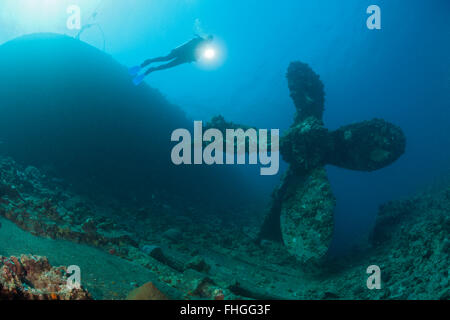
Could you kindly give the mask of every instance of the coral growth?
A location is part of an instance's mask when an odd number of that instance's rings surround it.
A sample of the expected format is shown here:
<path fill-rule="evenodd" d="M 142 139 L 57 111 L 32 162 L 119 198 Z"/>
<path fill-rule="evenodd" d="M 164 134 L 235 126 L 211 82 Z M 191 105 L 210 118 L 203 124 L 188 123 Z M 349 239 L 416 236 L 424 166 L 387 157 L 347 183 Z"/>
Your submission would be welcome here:
<path fill-rule="evenodd" d="M 72 288 L 67 285 L 68 278 L 65 267 L 60 267 L 56 268 L 51 266 L 47 258 L 43 257 L 27 255 L 23 255 L 20 257 L 4 257 L 0 256 L 0 299 L 13 300 L 87 300 L 91 298 L 88 292 L 82 288 Z"/>
<path fill-rule="evenodd" d="M 287 74 L 289 88 L 291 97 L 295 104 L 297 112 L 293 123 L 301 123 L 309 117 L 313 117 L 317 119 L 321 120 L 323 115 L 324 109 L 325 97 L 324 86 L 318 74 L 315 73 L 306 63 L 296 62 L 290 64 Z"/>
<path fill-rule="evenodd" d="M 327 163 L 343 168 L 362 171 L 372 171 L 381 169 L 391 164 L 395 161 L 405 152 L 406 140 L 404 134 L 400 128 L 381 119 L 375 119 L 370 121 L 365 121 L 358 123 L 345 126 L 331 133 L 333 149 L 328 152 Z"/>
<path fill-rule="evenodd" d="M 330 243 L 333 230 L 333 216 L 328 213 L 333 212 L 335 205 L 335 199 L 332 193 L 331 186 L 327 178 L 325 168 L 318 168 L 313 170 L 307 175 L 300 175 L 288 173 L 286 183 L 285 193 L 282 198 L 280 214 L 280 223 L 282 238 L 289 251 L 302 261 L 315 261 L 324 256 L 328 249 L 328 244 Z"/>

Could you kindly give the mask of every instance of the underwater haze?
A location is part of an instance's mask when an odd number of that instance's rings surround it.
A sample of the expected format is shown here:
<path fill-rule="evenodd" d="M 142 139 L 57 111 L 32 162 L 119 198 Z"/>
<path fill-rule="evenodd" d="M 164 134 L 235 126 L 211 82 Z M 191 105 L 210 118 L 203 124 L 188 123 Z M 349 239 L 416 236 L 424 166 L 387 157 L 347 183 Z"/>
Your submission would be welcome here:
<path fill-rule="evenodd" d="M 0 156 L 8 157 L 24 168 L 31 166 L 64 182 L 70 193 L 61 202 L 85 196 L 93 203 L 80 211 L 100 212 L 109 218 L 119 217 L 127 232 L 139 234 L 139 241 L 127 233 L 126 245 L 135 248 L 126 252 L 96 239 L 103 251 L 133 261 L 134 251 L 149 253 L 159 234 L 173 245 L 182 234 L 171 222 L 180 220 L 179 225 L 210 222 L 213 230 L 232 230 L 258 240 L 258 230 L 273 200 L 270 196 L 280 183 L 293 164 L 282 161 L 277 175 L 261 176 L 259 166 L 172 166 L 170 133 L 179 127 L 193 131 L 193 121 L 207 122 L 218 115 L 233 123 L 288 132 L 296 115 L 295 93 L 286 74 L 291 62 L 300 61 L 308 65 L 323 83 L 325 95 L 323 125 L 330 133 L 344 126 L 376 118 L 386 120 L 388 130 L 400 127 L 406 139 L 406 148 L 400 157 L 379 170 L 357 171 L 323 162 L 328 179 L 331 189 L 328 201 L 335 197 L 331 244 L 326 249 L 328 258 L 345 256 L 367 243 L 381 209 L 388 201 L 400 201 L 431 190 L 441 190 L 450 184 L 450 46 L 449 1 L 325 0 L 240 1 L 198 0 L 155 1 L 150 0 L 1 0 L 0 5 L 0 90 L 1 102 Z M 195 36 L 213 35 L 217 58 L 214 62 L 189 63 L 150 74 L 139 87 L 133 85 L 126 70 L 149 58 L 163 56 Z M 80 7 L 82 31 L 67 28 L 68 8 L 71 4 Z M 367 7 L 375 4 L 381 8 L 381 30 L 369 30 Z M 233 255 L 233 248 L 240 248 L 239 240 L 221 237 L 215 232 L 206 242 L 230 246 L 224 255 Z M 90 235 L 86 241 L 73 236 L 54 236 L 91 246 L 94 241 L 84 217 L 78 224 Z M 114 299 L 113 290 L 123 294 L 128 288 L 92 289 L 94 297 Z M 162 220 L 147 236 L 143 219 L 151 216 L 146 209 Z M 194 241 L 166 249 L 187 254 L 185 247 L 202 246 Z M 67 261 L 56 253 L 47 253 L 51 263 L 63 264 Z M 48 191 L 41 199 L 56 199 L 59 192 Z M 177 264 L 164 258 L 157 260 L 175 270 Z M 0 184 L 0 192 L 12 198 L 10 190 Z M 208 273 L 201 264 L 195 261 L 195 270 Z M 245 296 L 242 291 L 230 289 L 234 297 Z M 342 295 L 348 298 L 373 298 L 369 296 Z M 4 213 L 10 221 L 21 220 Z M 32 235 L 47 236 L 33 229 Z M 0 255 L 16 252 L 2 249 Z M 280 288 L 275 298 L 287 292 Z M 27 223 L 16 223 L 25 231 Z M 173 214 L 181 210 L 187 217 Z M 330 298 L 318 293 L 314 298 Z M 168 288 L 166 295 L 177 295 Z M 310 298 L 299 293 L 297 297 Z"/>

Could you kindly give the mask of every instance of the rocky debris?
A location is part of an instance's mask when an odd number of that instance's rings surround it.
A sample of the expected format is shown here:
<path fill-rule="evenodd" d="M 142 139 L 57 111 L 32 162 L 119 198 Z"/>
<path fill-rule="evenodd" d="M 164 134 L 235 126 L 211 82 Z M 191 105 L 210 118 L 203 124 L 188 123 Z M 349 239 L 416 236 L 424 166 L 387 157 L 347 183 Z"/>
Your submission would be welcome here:
<path fill-rule="evenodd" d="M 14 185 L 9 185 L 1 181 L 0 182 L 0 197 L 5 198 L 17 199 L 21 199 L 21 196 Z"/>
<path fill-rule="evenodd" d="M 103 216 L 103 209 L 43 175 L 24 175 L 25 169 L 10 159 L 0 158 L 0 175 L 4 184 L 15 187 L 23 199 L 0 196 L 0 212 L 23 228 L 37 235 L 86 243 L 132 261 L 149 269 L 156 276 L 150 279 L 159 290 L 172 299 L 240 299 L 244 298 L 291 299 L 394 299 L 403 298 L 448 299 L 448 260 L 450 225 L 450 188 L 423 195 L 407 200 L 390 202 L 382 207 L 369 246 L 363 244 L 360 251 L 338 260 L 327 260 L 327 264 L 301 265 L 286 250 L 282 242 L 261 240 L 256 242 L 252 236 L 258 231 L 258 220 L 248 223 L 241 211 L 242 221 L 238 217 L 231 223 L 224 223 L 223 217 L 190 210 L 187 214 L 191 223 L 187 223 L 182 211 L 168 210 L 162 205 L 155 208 L 145 207 L 146 214 L 133 221 L 136 208 L 123 205 L 115 219 Z M 293 210 L 284 214 L 296 219 L 296 206 L 302 206 L 301 189 L 296 186 L 295 180 L 289 180 L 280 186 L 279 193 L 284 201 L 279 202 L 280 211 Z M 366 286 L 366 267 L 373 264 L 379 265 L 382 272 L 382 290 L 368 290 Z M 325 180 L 318 175 L 325 173 L 318 171 L 307 186 L 308 199 L 319 199 L 326 185 L 313 183 Z M 169 229 L 182 230 L 183 238 L 176 242 L 161 235 Z M 140 228 L 134 229 L 114 221 L 129 221 Z M 312 201 L 306 205 L 310 208 L 324 206 L 320 201 Z M 210 267 L 206 275 L 201 256 Z M 298 175 L 287 175 L 285 179 L 300 179 Z M 188 267 L 190 261 L 196 266 L 201 272 Z M 60 228 L 69 229 L 61 235 L 56 231 Z M 126 295 L 133 285 L 126 288 L 122 295 Z M 282 241 L 281 225 L 277 232 Z M 280 225 L 281 215 L 274 221 Z M 312 235 L 316 226 L 307 231 Z M 137 229 L 146 231 L 138 236 Z M 291 231 L 287 229 L 283 233 L 288 236 Z M 26 179 L 37 179 L 27 184 Z M 117 239 L 104 242 L 100 239 Z M 171 205 L 177 202 L 165 200 Z M 292 235 L 301 231 L 292 230 Z"/>
<path fill-rule="evenodd" d="M 138 243 L 133 238 L 131 232 L 127 231 L 125 226 L 120 226 L 109 218 L 96 214 L 94 209 L 86 205 L 86 202 L 67 202 L 66 199 L 77 198 L 74 194 L 60 186 L 56 185 L 52 179 L 41 173 L 34 167 L 28 167 L 24 168 L 9 158 L 0 157 L 0 164 L 0 215 L 14 222 L 22 229 L 28 231 L 34 235 L 55 239 L 62 239 L 96 246 L 102 248 L 109 253 L 128 258 L 128 250 L 124 247 L 138 247 Z"/>
<path fill-rule="evenodd" d="M 324 292 L 321 298 L 323 300 L 338 300 L 340 298 L 338 294 L 333 292 L 325 291 L 327 292 Z"/>
<path fill-rule="evenodd" d="M 179 272 L 183 272 L 185 268 L 185 263 L 181 260 L 175 257 L 165 254 L 162 248 L 158 246 L 150 245 L 145 245 L 142 247 L 142 251 L 154 259 L 170 268 Z"/>
<path fill-rule="evenodd" d="M 194 270 L 195 269 L 187 269 L 183 274 L 186 288 L 187 292 L 184 299 L 194 299 L 197 297 L 204 299 L 217 300 L 234 299 L 235 297 L 230 291 L 219 286 L 212 278 Z"/>
<path fill-rule="evenodd" d="M 384 299 L 388 300 L 399 299 L 434 299 L 449 299 L 449 273 L 450 258 L 446 248 L 446 243 L 450 230 L 450 186 L 442 190 L 425 193 L 409 199 L 389 202 L 381 206 L 377 220 L 368 243 L 350 254 L 327 262 L 327 264 L 318 267 L 319 274 L 313 278 L 314 285 L 309 284 L 296 295 L 301 298 L 312 299 Z M 376 265 L 380 267 L 381 273 L 381 290 L 367 290 L 366 282 L 368 275 L 365 270 L 371 265 Z"/>
<path fill-rule="evenodd" d="M 450 256 L 448 250 L 448 245 L 450 230 L 450 186 L 440 191 L 423 194 L 407 200 L 389 202 L 381 207 L 375 226 L 370 239 L 379 260 L 385 292 L 382 298 L 389 299 L 434 299 L 448 299 Z"/>
<path fill-rule="evenodd" d="M 211 267 L 203 258 L 199 256 L 195 256 L 195 257 L 188 262 L 187 261 L 186 268 L 188 268 L 193 269 L 200 272 L 207 273 L 208 273 L 211 268 Z"/>
<path fill-rule="evenodd" d="M 91 216 L 83 219 L 72 212 L 63 212 L 59 210 L 59 206 L 49 199 L 45 199 L 41 201 L 36 199 L 30 199 L 25 202 L 4 199 L 0 205 L 0 215 L 14 222 L 22 229 L 28 231 L 34 235 L 58 239 L 68 240 L 79 243 L 83 243 L 97 246 L 102 248 L 119 256 L 126 257 L 128 253 L 123 250 L 124 244 L 137 248 L 137 242 L 132 239 L 129 232 L 120 229 L 115 232 L 109 232 L 102 229 L 100 227 L 104 218 Z M 87 216 L 85 212 L 83 216 Z"/>
<path fill-rule="evenodd" d="M 145 245 L 142 247 L 142 251 L 146 254 L 154 258 L 163 257 L 164 255 L 161 247 L 160 246 L 152 245 Z"/>
<path fill-rule="evenodd" d="M 96 234 L 97 232 L 97 226 L 95 220 L 92 218 L 88 218 L 81 226 L 82 230 L 88 234 Z"/>
<path fill-rule="evenodd" d="M 257 300 L 290 300 L 286 297 L 282 297 L 272 293 L 269 291 L 257 288 L 253 285 L 247 282 L 247 283 L 242 280 L 238 280 L 240 281 L 235 281 L 227 288 L 236 295 Z"/>
<path fill-rule="evenodd" d="M 156 287 L 152 282 L 148 282 L 140 287 L 135 289 L 131 292 L 129 294 L 126 299 L 129 300 L 169 300 L 169 298 Z"/>
<path fill-rule="evenodd" d="M 90 295 L 84 288 L 71 288 L 67 285 L 68 277 L 66 267 L 60 267 L 56 268 L 51 266 L 47 258 L 43 257 L 28 255 L 23 255 L 20 257 L 4 257 L 0 256 L 0 300 L 87 300 L 92 299 Z"/>
<path fill-rule="evenodd" d="M 174 242 L 177 242 L 181 240 L 182 238 L 182 233 L 179 229 L 175 228 L 171 228 L 164 232 L 163 235 L 164 237 Z"/>

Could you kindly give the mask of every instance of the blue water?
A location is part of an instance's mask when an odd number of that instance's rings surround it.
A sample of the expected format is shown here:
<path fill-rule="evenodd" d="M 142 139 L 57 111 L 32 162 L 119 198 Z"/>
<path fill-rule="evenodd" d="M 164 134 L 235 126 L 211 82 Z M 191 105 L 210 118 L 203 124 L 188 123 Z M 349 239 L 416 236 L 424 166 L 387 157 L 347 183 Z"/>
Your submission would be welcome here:
<path fill-rule="evenodd" d="M 192 64 L 153 74 L 146 80 L 150 85 L 158 89 L 172 102 L 180 106 L 192 120 L 206 120 L 219 113 L 232 121 L 264 128 L 288 128 L 292 122 L 294 107 L 289 95 L 285 73 L 289 62 L 299 60 L 308 63 L 321 77 L 325 85 L 326 97 L 325 125 L 332 130 L 350 123 L 379 117 L 399 125 L 405 132 L 407 139 L 407 153 L 391 166 L 373 173 L 363 173 L 328 167 L 329 177 L 337 199 L 335 240 L 333 248 L 337 250 L 348 247 L 372 226 L 379 204 L 412 194 L 447 175 L 450 170 L 450 25 L 448 21 L 450 2 L 445 0 L 415 1 L 318 0 L 314 1 L 287 0 L 283 1 L 195 0 L 160 1 L 136 0 L 72 1 L 47 2 L 47 11 L 38 5 L 46 1 L 36 1 L 37 11 L 13 1 L 1 1 L 0 10 L 8 9 L 8 16 L 1 15 L 0 43 L 5 42 L 23 34 L 47 31 L 76 36 L 76 31 L 65 28 L 65 5 L 78 3 L 87 22 L 96 22 L 101 28 L 90 28 L 81 35 L 82 40 L 107 52 L 124 65 L 132 66 L 147 58 L 166 54 L 173 48 L 190 39 L 195 32 L 203 31 L 215 35 L 223 53 L 223 61 L 212 69 Z M 263 201 L 268 201 L 267 194 L 278 183 L 280 176 L 262 178 L 254 168 L 246 168 L 243 177 L 254 182 L 255 188 L 261 189 Z M 366 9 L 371 3 L 380 6 L 382 14 L 382 30 L 368 30 L 366 26 Z M 95 19 L 89 17 L 97 11 Z"/>

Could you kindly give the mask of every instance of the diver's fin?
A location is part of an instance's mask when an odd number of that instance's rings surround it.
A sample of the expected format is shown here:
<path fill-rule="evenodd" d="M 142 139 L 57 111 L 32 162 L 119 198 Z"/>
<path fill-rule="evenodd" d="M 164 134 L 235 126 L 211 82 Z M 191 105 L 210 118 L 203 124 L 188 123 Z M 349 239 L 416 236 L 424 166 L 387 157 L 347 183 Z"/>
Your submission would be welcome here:
<path fill-rule="evenodd" d="M 133 80 L 134 85 L 137 86 L 141 84 L 145 78 L 145 75 L 140 75 L 136 76 Z"/>
<path fill-rule="evenodd" d="M 131 76 L 135 76 L 141 71 L 141 67 L 139 66 L 136 66 L 129 68 L 129 73 Z"/>

